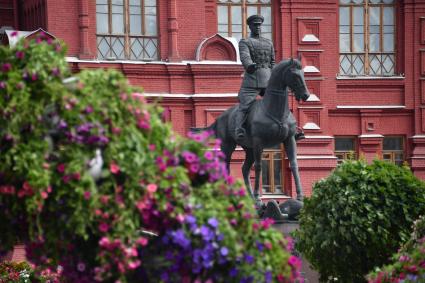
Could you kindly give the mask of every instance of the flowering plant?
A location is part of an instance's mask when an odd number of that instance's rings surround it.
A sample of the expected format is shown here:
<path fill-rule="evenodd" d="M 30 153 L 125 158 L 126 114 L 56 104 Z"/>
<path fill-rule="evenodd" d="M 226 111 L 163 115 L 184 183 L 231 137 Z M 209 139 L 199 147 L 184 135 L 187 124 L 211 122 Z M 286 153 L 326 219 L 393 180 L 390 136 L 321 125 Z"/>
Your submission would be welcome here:
<path fill-rule="evenodd" d="M 369 283 L 373 283 L 412 282 L 425 282 L 425 217 L 423 216 L 415 222 L 414 229 L 411 238 L 399 251 L 399 252 L 392 257 L 393 261 L 392 263 L 376 270 L 368 275 Z"/>
<path fill-rule="evenodd" d="M 218 142 L 209 138 L 209 133 L 191 135 L 190 139 L 180 137 L 172 132 L 170 125 L 163 123 L 161 108 L 155 104 L 147 104 L 139 90 L 131 87 L 120 73 L 113 71 L 83 71 L 73 80 L 65 79 L 69 73 L 61 45 L 56 42 L 45 42 L 42 37 L 34 41 L 18 43 L 15 48 L 0 48 L 0 195 L 0 230 L 0 247 L 5 253 L 19 241 L 25 244 L 28 259 L 40 268 L 58 276 L 62 282 L 293 282 L 299 278 L 299 260 L 290 255 L 288 241 L 278 232 L 270 228 L 272 221 L 266 220 L 260 222 L 256 219 L 252 201 L 247 195 L 240 182 L 236 182 L 227 174 Z"/>

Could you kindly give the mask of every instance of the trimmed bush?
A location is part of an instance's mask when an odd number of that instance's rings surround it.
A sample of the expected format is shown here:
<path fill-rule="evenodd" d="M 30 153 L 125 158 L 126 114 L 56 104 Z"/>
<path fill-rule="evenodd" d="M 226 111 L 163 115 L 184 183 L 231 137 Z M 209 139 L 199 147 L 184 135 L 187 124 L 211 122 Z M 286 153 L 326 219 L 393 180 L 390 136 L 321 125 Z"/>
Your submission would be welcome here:
<path fill-rule="evenodd" d="M 414 176 L 408 167 L 400 167 L 384 161 L 375 161 L 369 165 L 363 160 L 357 161 L 347 161 L 337 167 L 329 177 L 318 182 L 314 186 L 311 198 L 306 199 L 300 218 L 300 228 L 297 235 L 298 241 L 297 248 L 320 274 L 322 283 L 335 278 L 340 282 L 364 282 L 366 274 L 376 266 L 380 266 L 388 262 L 391 255 L 397 251 L 398 247 L 409 239 L 413 221 L 425 212 L 425 183 Z"/>
<path fill-rule="evenodd" d="M 390 264 L 380 268 L 378 268 L 368 276 L 369 280 L 369 283 L 382 283 L 403 282 L 407 283 L 412 282 L 425 282 L 425 217 L 423 216 L 415 222 L 414 230 L 408 242 L 402 246 L 398 253 L 393 256 Z"/>
<path fill-rule="evenodd" d="M 218 142 L 208 138 L 208 133 L 193 136 L 189 140 L 173 133 L 170 126 L 163 122 L 161 108 L 154 104 L 147 104 L 139 90 L 129 87 L 125 79 L 120 73 L 112 71 L 85 71 L 79 74 L 76 81 L 62 82 L 69 74 L 63 48 L 56 42 L 47 42 L 42 36 L 34 41 L 18 43 L 14 48 L 0 48 L 0 249 L 7 253 L 18 241 L 25 244 L 28 258 L 37 268 L 58 276 L 60 282 L 207 282 L 288 282 L 298 279 L 298 262 L 287 249 L 287 242 L 280 233 L 270 228 L 272 221 L 268 220 L 261 222 L 255 219 L 253 203 L 240 182 L 235 182 L 226 172 Z"/>

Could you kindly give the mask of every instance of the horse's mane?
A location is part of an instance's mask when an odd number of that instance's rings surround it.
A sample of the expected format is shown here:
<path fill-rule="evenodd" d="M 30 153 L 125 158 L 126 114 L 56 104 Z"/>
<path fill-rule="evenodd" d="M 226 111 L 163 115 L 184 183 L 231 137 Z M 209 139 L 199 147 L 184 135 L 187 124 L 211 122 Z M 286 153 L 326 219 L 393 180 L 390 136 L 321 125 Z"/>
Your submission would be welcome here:
<path fill-rule="evenodd" d="M 278 63 L 275 67 L 284 69 L 284 68 L 288 67 L 293 66 L 298 69 L 302 69 L 302 67 L 301 63 L 298 59 L 288 58 L 290 59 L 285 59 Z"/>

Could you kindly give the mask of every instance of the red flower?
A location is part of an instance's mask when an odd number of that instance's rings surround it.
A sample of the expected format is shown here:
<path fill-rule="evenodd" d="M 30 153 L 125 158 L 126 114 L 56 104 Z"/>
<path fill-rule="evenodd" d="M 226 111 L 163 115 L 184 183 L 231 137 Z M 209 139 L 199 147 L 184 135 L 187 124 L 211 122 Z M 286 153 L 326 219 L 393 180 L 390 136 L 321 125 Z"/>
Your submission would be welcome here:
<path fill-rule="evenodd" d="M 99 224 L 98 228 L 101 232 L 106 233 L 109 229 L 109 225 L 107 223 L 103 222 Z"/>
<path fill-rule="evenodd" d="M 117 164 L 113 162 L 113 163 L 110 164 L 110 170 L 112 174 L 118 174 L 120 170 L 120 168 Z"/>
<path fill-rule="evenodd" d="M 62 163 L 62 164 L 57 165 L 57 168 L 56 168 L 59 173 L 64 173 L 65 169 L 65 164 Z"/>

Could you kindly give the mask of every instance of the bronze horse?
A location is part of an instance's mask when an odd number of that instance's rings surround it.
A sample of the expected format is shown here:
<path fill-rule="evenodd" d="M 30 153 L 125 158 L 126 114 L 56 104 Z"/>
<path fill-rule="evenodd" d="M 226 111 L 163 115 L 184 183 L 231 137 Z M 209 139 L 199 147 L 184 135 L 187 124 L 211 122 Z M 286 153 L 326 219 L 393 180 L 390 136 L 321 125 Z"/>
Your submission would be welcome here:
<path fill-rule="evenodd" d="M 295 59 L 289 59 L 281 62 L 274 67 L 265 93 L 263 99 L 256 101 L 251 108 L 245 122 L 246 135 L 243 140 L 236 140 L 235 133 L 235 124 L 234 117 L 236 113 L 237 105 L 227 110 L 219 116 L 213 124 L 205 128 L 196 128 L 193 130 L 212 130 L 217 138 L 221 139 L 221 149 L 224 154 L 228 170 L 230 169 L 231 156 L 238 144 L 244 149 L 246 156 L 242 167 L 242 171 L 245 184 L 253 198 L 258 202 L 259 200 L 259 182 L 261 174 L 261 162 L 263 149 L 283 143 L 290 165 L 295 182 L 298 201 L 303 199 L 303 194 L 298 170 L 296 148 L 296 142 L 294 136 L 296 132 L 296 121 L 288 106 L 288 87 L 293 91 L 297 100 L 308 100 L 309 94 L 304 78 L 304 74 L 300 62 Z M 253 163 L 255 167 L 255 185 L 253 194 L 249 177 L 249 173 Z"/>

